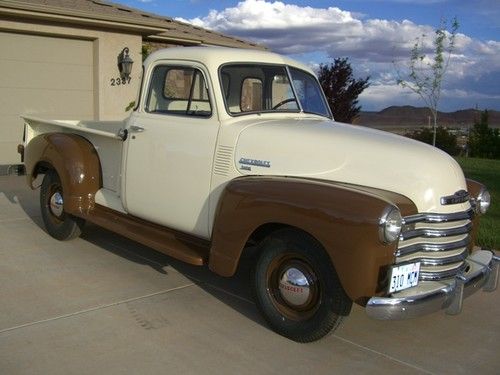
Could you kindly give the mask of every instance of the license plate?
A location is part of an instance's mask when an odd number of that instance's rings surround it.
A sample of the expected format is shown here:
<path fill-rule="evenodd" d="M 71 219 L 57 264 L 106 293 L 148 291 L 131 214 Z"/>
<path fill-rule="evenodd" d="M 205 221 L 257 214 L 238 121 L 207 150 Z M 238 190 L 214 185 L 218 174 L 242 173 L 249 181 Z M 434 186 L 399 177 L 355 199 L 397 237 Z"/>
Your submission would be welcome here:
<path fill-rule="evenodd" d="M 415 263 L 405 264 L 404 265 L 392 267 L 390 276 L 390 280 L 389 293 L 391 293 L 409 288 L 417 285 L 419 276 L 420 266 L 420 262 Z"/>

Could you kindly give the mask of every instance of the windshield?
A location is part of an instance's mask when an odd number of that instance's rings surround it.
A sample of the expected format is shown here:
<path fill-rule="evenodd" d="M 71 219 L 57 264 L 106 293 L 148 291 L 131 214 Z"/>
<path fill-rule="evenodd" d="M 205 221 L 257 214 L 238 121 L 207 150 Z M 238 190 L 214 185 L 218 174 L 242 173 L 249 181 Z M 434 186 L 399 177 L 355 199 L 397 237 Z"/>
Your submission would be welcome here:
<path fill-rule="evenodd" d="M 315 77 L 308 73 L 295 68 L 288 69 L 284 66 L 274 65 L 236 64 L 223 66 L 220 70 L 220 78 L 227 111 L 232 115 L 237 115 L 260 112 L 304 112 L 317 114 L 332 118 L 318 82 Z"/>

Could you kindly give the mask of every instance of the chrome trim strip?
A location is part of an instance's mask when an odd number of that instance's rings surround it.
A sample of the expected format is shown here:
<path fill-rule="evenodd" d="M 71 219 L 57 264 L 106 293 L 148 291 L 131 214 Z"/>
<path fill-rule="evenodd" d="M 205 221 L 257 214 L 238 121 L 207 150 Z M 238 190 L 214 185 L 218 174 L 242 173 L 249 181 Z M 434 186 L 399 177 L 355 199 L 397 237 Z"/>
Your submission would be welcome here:
<path fill-rule="evenodd" d="M 455 278 L 443 283 L 442 287 L 438 289 L 427 293 L 408 295 L 401 297 L 372 297 L 368 302 L 366 306 L 366 312 L 369 317 L 381 320 L 398 320 L 416 317 L 444 309 L 448 309 L 447 313 L 454 314 L 459 313 L 462 305 L 462 300 L 482 288 L 485 291 L 491 291 L 497 288 L 500 259 L 499 255 L 490 250 L 479 250 L 472 254 L 468 259 L 472 261 L 476 258 L 483 257 L 489 253 L 489 262 L 476 267 L 475 270 L 459 275 Z M 416 290 L 420 287 L 416 285 Z"/>
<path fill-rule="evenodd" d="M 440 266 L 464 261 L 467 257 L 469 253 L 468 249 L 466 247 L 461 253 L 453 256 L 436 258 L 417 257 L 406 260 L 406 258 L 404 262 L 420 262 L 424 266 Z"/>
<path fill-rule="evenodd" d="M 454 250 L 462 247 L 466 247 L 470 244 L 471 240 L 469 236 L 462 240 L 448 243 L 441 244 L 433 243 L 423 243 L 412 245 L 406 247 L 398 248 L 395 254 L 396 257 L 400 257 L 421 251 L 424 252 L 433 252 Z"/>
<path fill-rule="evenodd" d="M 471 231 L 473 226 L 471 221 L 464 226 L 453 228 L 444 229 L 426 228 L 411 230 L 406 232 L 402 232 L 400 236 L 400 241 L 402 241 L 418 237 L 431 238 L 436 238 L 453 236 L 457 235 L 466 234 Z"/>
<path fill-rule="evenodd" d="M 419 280 L 426 281 L 437 281 L 446 279 L 451 278 L 456 276 L 462 272 L 467 268 L 467 264 L 464 262 L 456 267 L 445 271 L 436 272 L 432 271 L 433 272 L 425 271 L 420 271 Z"/>
<path fill-rule="evenodd" d="M 403 218 L 404 224 L 410 224 L 419 222 L 432 223 L 438 223 L 454 221 L 462 220 L 467 219 L 472 219 L 474 215 L 473 208 L 466 211 L 448 214 L 430 213 L 422 213 L 405 217 Z"/>

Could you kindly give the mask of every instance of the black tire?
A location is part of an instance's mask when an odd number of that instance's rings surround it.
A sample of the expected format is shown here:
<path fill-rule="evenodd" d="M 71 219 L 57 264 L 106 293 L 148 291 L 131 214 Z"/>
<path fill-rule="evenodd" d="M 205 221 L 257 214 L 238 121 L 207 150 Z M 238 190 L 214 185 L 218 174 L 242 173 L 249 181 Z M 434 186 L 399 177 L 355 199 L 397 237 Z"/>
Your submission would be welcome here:
<path fill-rule="evenodd" d="M 63 195 L 63 191 L 61 182 L 57 172 L 53 170 L 48 170 L 45 175 L 41 186 L 40 197 L 40 202 L 41 212 L 44 224 L 47 231 L 53 238 L 63 241 L 79 237 L 85 224 L 85 220 L 70 215 L 64 211 L 62 199 Z"/>
<path fill-rule="evenodd" d="M 352 304 L 341 286 L 334 268 L 323 248 L 315 239 L 305 233 L 290 229 L 283 229 L 272 234 L 264 240 L 260 247 L 261 252 L 255 266 L 254 279 L 254 293 L 257 306 L 272 329 L 281 335 L 295 341 L 304 343 L 319 340 L 337 328 L 340 324 L 344 316 L 349 314 Z M 289 278 L 284 283 L 283 278 Z"/>

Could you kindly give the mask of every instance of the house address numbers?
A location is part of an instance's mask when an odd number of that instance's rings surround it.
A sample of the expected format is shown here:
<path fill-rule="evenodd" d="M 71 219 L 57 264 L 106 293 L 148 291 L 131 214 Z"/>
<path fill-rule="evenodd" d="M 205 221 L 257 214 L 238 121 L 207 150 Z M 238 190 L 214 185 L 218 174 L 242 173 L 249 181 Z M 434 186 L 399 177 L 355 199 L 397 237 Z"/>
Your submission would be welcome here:
<path fill-rule="evenodd" d="M 119 77 L 110 79 L 110 86 L 119 86 L 123 85 L 130 84 L 131 80 L 131 76 L 124 78 Z"/>

